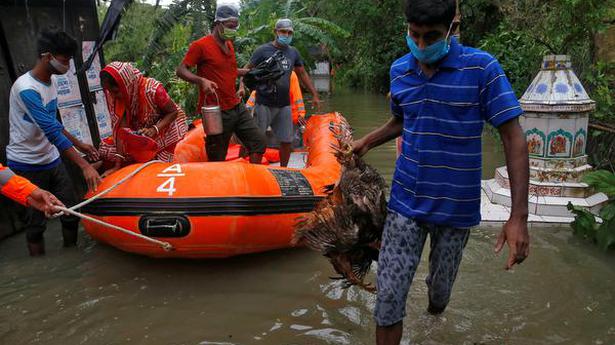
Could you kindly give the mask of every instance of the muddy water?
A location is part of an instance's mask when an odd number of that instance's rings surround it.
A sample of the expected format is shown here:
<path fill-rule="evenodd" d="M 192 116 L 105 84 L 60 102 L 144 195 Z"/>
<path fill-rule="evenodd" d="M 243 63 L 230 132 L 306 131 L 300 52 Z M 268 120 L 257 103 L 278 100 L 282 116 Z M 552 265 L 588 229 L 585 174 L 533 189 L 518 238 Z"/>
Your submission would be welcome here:
<path fill-rule="evenodd" d="M 375 327 L 371 316 L 374 304 L 374 296 L 354 288 L 344 290 L 328 277 L 333 274 L 327 262 L 317 254 L 303 249 L 285 250 L 218 261 L 155 260 L 124 253 L 94 242 L 84 234 L 79 249 L 63 250 L 57 224 L 53 223 L 47 234 L 47 257 L 34 259 L 27 257 L 24 236 L 19 235 L 0 243 L 0 344 L 341 344 L 372 344 Z M 467 248 L 449 309 L 440 317 L 430 317 L 425 312 L 427 298 L 424 280 L 427 274 L 425 259 L 420 266 L 410 293 L 404 342 L 411 340 L 413 344 L 520 344 L 615 344 L 615 256 L 602 254 L 594 246 L 573 238 L 567 228 L 533 228 L 531 257 L 512 273 L 503 271 L 504 259 L 491 253 L 497 229 L 474 229 Z M 388 119 L 386 100 L 379 95 L 339 93 L 326 105 L 345 114 L 359 135 Z M 396 153 L 391 143 L 369 153 L 368 160 L 390 179 Z M 493 137 L 485 137 L 484 177 L 490 177 L 494 168 L 502 163 L 501 149 Z"/>

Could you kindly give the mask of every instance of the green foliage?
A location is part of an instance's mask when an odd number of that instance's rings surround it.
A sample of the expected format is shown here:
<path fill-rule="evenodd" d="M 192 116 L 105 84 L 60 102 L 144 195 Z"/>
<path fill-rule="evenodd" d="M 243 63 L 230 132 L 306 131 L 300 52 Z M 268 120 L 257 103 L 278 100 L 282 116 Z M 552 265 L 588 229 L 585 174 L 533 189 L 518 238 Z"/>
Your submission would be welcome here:
<path fill-rule="evenodd" d="M 152 61 L 156 55 L 161 53 L 165 48 L 162 43 L 163 39 L 181 20 L 185 16 L 189 13 L 188 4 L 190 0 L 182 0 L 171 5 L 168 10 L 165 11 L 164 14 L 157 19 L 154 26 L 154 32 L 151 34 L 148 45 L 143 56 L 143 61 L 142 65 L 148 70 L 151 65 Z"/>
<path fill-rule="evenodd" d="M 587 153 L 590 159 L 590 164 L 596 169 L 606 169 L 615 172 L 615 133 L 611 133 L 607 131 L 599 130 L 591 127 L 588 132 Z"/>
<path fill-rule="evenodd" d="M 610 199 L 615 199 L 615 174 L 611 172 L 604 170 L 599 170 L 589 173 L 584 176 L 583 181 L 597 190 L 601 192 L 606 194 Z"/>
<path fill-rule="evenodd" d="M 151 35 L 154 22 L 163 11 L 161 8 L 155 9 L 154 6 L 139 1 L 135 1 L 127 8 L 120 22 L 117 35 L 115 39 L 105 44 L 104 49 L 104 54 L 106 62 L 117 61 L 139 61 L 142 57 Z M 104 6 L 99 6 L 99 19 L 103 19 L 108 7 Z"/>
<path fill-rule="evenodd" d="M 387 92 L 389 87 L 389 68 L 393 61 L 409 52 L 405 41 L 405 21 L 403 13 L 403 1 L 399 0 L 360 1 L 352 0 L 325 1 L 313 0 L 303 1 L 309 14 L 321 16 L 337 24 L 353 34 L 349 38 L 340 42 L 339 51 L 332 53 L 332 60 L 336 73 L 335 78 L 336 83 L 383 92 Z"/>
<path fill-rule="evenodd" d="M 198 98 L 198 88 L 195 86 L 178 78 L 175 73 L 175 68 L 182 62 L 191 40 L 191 28 L 183 24 L 178 24 L 171 30 L 161 42 L 161 46 L 164 47 L 153 60 L 149 67 L 148 72 L 149 76 L 163 82 L 171 98 L 185 111 L 189 118 L 196 117 L 198 113 L 196 109 Z"/>
<path fill-rule="evenodd" d="M 615 82 L 613 75 L 613 66 L 599 61 L 595 61 L 595 35 L 605 29 L 607 20 L 615 7 L 615 0 L 517 0 L 511 1 L 489 0 L 464 0 L 462 4 L 462 10 L 472 4 L 477 8 L 487 8 L 489 4 L 496 5 L 503 16 L 496 30 L 488 34 L 480 40 L 479 47 L 491 53 L 498 58 L 512 83 L 517 95 L 521 96 L 539 69 L 541 58 L 546 54 L 567 54 L 571 56 L 574 69 L 590 95 L 597 103 L 596 119 L 615 123 L 613 86 Z"/>
<path fill-rule="evenodd" d="M 515 91 L 517 97 L 521 97 L 525 90 L 530 84 L 540 66 L 543 56 L 548 53 L 548 49 L 531 38 L 525 31 L 509 30 L 505 23 L 502 23 L 495 32 L 485 37 L 480 43 L 479 48 L 491 53 L 497 58 L 505 71 Z"/>
<path fill-rule="evenodd" d="M 596 237 L 596 241 L 601 249 L 605 251 L 615 247 L 615 231 L 612 229 L 615 229 L 615 219 L 610 219 L 605 221 L 600 227 L 597 232 Z"/>
<path fill-rule="evenodd" d="M 300 1 L 288 0 L 249 0 L 243 2 L 240 17 L 240 26 L 238 34 L 239 38 L 235 42 L 236 50 L 238 54 L 238 64 L 242 66 L 249 62 L 250 56 L 257 47 L 274 39 L 274 30 L 275 22 L 282 17 L 292 19 L 294 32 L 293 39 L 293 46 L 298 49 L 308 66 L 312 66 L 317 58 L 310 53 L 310 49 L 318 47 L 331 54 L 339 53 L 338 40 L 350 37 L 348 32 L 333 22 L 323 18 L 307 14 L 307 10 Z"/>
<path fill-rule="evenodd" d="M 567 206 L 568 210 L 572 212 L 575 216 L 575 220 L 570 224 L 574 234 L 588 240 L 594 240 L 595 238 L 596 232 L 599 226 L 595 218 L 594 214 L 581 207 L 572 205 L 573 204 L 569 202 Z"/>
<path fill-rule="evenodd" d="M 596 101 L 596 111 L 592 114 L 592 118 L 601 121 L 615 123 L 615 94 L 615 63 L 607 63 L 600 61 L 589 66 L 586 70 L 584 77 L 585 82 L 592 99 Z"/>
<path fill-rule="evenodd" d="M 603 219 L 611 219 L 609 220 L 615 219 L 615 203 L 609 203 L 600 210 L 600 217 Z"/>
<path fill-rule="evenodd" d="M 499 24 L 503 18 L 503 14 L 500 6 L 502 1 L 486 0 L 460 0 L 460 12 L 462 16 L 460 32 L 461 32 L 461 39 L 465 45 L 476 47 L 481 43 L 479 42 L 498 28 Z"/>
<path fill-rule="evenodd" d="M 575 216 L 575 220 L 570 224 L 574 234 L 581 237 L 595 242 L 604 252 L 610 248 L 615 248 L 615 174 L 605 170 L 599 170 L 587 174 L 584 178 L 583 181 L 591 186 L 596 190 L 604 193 L 609 197 L 609 201 L 601 210 L 599 215 L 602 221 L 601 225 L 596 220 L 594 215 L 587 210 L 569 203 L 567 207 Z"/>
<path fill-rule="evenodd" d="M 575 69 L 590 94 L 597 102 L 596 118 L 613 120 L 613 79 L 605 72 L 614 68 L 594 61 L 594 35 L 604 29 L 606 21 L 614 17 L 614 0 L 460 0 L 461 24 L 461 38 L 464 44 L 485 49 L 498 58 L 512 83 L 517 95 L 521 96 L 538 70 L 543 56 L 551 53 L 571 55 Z M 403 13 L 403 0 L 347 0 L 329 1 L 307 0 L 303 2 L 309 15 L 316 15 L 330 20 L 352 32 L 352 36 L 340 44 L 339 54 L 332 54 L 338 82 L 351 86 L 386 92 L 389 86 L 388 72 L 392 62 L 408 52 L 404 39 L 405 29 L 405 19 Z"/>

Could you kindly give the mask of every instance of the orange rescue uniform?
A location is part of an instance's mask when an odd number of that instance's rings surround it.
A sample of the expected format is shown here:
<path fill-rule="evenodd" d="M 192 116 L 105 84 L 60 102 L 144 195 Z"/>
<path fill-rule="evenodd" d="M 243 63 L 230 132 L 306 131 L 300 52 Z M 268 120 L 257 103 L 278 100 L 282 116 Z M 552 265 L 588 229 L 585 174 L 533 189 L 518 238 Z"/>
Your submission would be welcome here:
<path fill-rule="evenodd" d="M 36 185 L 32 184 L 29 180 L 14 174 L 11 170 L 6 167 L 3 167 L 0 163 L 0 193 L 25 206 L 27 206 L 27 199 L 34 190 L 38 188 Z"/>

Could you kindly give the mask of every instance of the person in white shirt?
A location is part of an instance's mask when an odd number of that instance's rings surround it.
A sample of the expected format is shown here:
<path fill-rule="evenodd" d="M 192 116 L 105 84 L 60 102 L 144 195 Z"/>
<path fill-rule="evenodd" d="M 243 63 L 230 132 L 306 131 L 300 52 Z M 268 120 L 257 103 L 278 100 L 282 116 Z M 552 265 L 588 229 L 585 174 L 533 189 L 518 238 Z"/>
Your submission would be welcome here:
<path fill-rule="evenodd" d="M 57 119 L 57 92 L 51 81 L 51 76 L 66 73 L 69 68 L 69 63 L 77 48 L 77 42 L 65 32 L 43 31 L 37 42 L 38 61 L 33 69 L 18 78 L 13 85 L 10 92 L 9 109 L 10 138 L 7 148 L 7 165 L 16 173 L 28 179 L 40 187 L 50 191 L 69 207 L 76 203 L 76 196 L 73 184 L 64 166 L 61 156 L 69 159 L 81 169 L 89 190 L 95 190 L 101 178 L 97 172 L 79 153 L 76 148 L 94 160 L 98 159 L 97 150 L 91 145 L 86 144 L 71 136 Z M 46 228 L 46 219 L 44 213 L 30 208 L 26 211 L 25 228 L 29 251 L 32 256 L 43 255 L 45 251 L 43 234 Z M 61 219 L 65 247 L 75 246 L 77 241 L 78 218 L 64 215 Z"/>

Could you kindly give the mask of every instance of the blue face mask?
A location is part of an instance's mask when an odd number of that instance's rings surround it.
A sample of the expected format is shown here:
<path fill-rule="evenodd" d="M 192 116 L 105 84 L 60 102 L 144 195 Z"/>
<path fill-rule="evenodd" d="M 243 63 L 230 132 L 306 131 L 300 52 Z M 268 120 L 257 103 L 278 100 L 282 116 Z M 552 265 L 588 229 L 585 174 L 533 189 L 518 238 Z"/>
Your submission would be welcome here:
<path fill-rule="evenodd" d="M 287 46 L 288 46 L 291 44 L 292 40 L 292 36 L 284 36 L 278 35 L 277 38 L 277 42 L 282 45 Z"/>
<path fill-rule="evenodd" d="M 450 44 L 448 40 L 451 28 L 452 28 L 452 22 L 449 30 L 445 38 L 434 43 L 424 49 L 420 49 L 411 37 L 407 33 L 406 38 L 407 44 L 411 52 L 416 59 L 420 62 L 426 64 L 432 64 L 440 60 L 445 57 L 448 53 L 450 48 Z"/>

